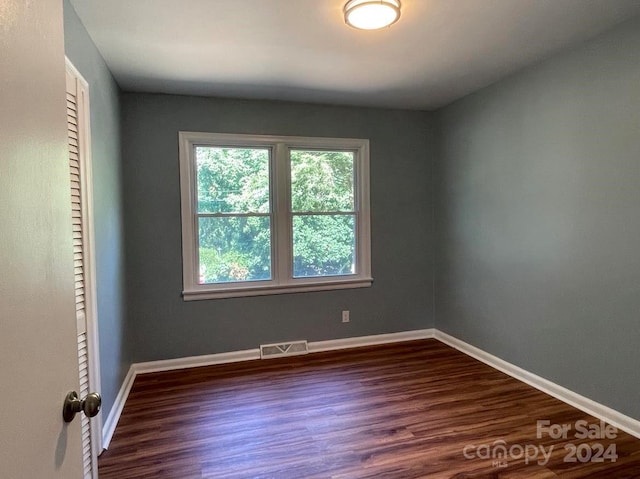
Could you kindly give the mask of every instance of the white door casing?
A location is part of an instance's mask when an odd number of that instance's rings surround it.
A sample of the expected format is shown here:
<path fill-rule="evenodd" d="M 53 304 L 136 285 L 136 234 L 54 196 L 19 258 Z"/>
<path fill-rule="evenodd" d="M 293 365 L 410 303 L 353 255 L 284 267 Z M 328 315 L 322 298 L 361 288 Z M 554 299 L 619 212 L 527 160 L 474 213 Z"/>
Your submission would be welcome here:
<path fill-rule="evenodd" d="M 96 290 L 92 185 L 90 126 L 89 85 L 67 58 L 66 63 L 66 82 L 67 122 L 69 149 L 69 169 L 71 185 L 71 199 L 74 263 L 78 358 L 80 373 L 80 382 L 79 397 L 84 398 L 92 391 L 100 391 Z M 98 479 L 97 458 L 102 449 L 102 414 L 100 413 L 92 419 L 80 414 L 83 450 L 83 466 L 85 479 Z"/>
<path fill-rule="evenodd" d="M 79 388 L 78 374 L 73 269 L 69 173 L 65 114 L 65 94 L 63 2 L 56 0 L 29 2 L 22 0 L 1 0 L 0 5 L 0 185 L 0 383 L 5 402 L 0 412 L 0 476 L 9 479 L 80 479 L 82 474 L 80 422 L 63 423 L 62 405 L 67 392 Z"/>

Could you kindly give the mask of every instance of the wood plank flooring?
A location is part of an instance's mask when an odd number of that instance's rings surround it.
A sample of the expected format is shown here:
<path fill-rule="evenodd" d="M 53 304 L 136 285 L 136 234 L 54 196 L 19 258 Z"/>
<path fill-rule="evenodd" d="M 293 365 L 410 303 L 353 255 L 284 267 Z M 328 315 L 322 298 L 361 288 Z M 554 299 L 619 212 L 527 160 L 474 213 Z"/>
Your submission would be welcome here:
<path fill-rule="evenodd" d="M 99 459 L 100 479 L 193 478 L 253 479 L 367 479 L 453 478 L 457 479 L 640 478 L 640 440 L 620 431 L 614 439 L 576 439 L 576 422 L 582 420 L 593 428 L 599 421 L 433 339 L 294 357 L 198 368 L 137 376 L 109 449 Z M 537 438 L 537 420 L 571 425 L 566 439 L 554 439 L 546 430 Z M 583 463 L 612 446 L 618 459 Z M 491 457 L 503 443 L 508 455 Z M 574 445 L 577 453 L 571 457 L 569 448 Z M 540 447 L 550 457 L 545 463 Z"/>

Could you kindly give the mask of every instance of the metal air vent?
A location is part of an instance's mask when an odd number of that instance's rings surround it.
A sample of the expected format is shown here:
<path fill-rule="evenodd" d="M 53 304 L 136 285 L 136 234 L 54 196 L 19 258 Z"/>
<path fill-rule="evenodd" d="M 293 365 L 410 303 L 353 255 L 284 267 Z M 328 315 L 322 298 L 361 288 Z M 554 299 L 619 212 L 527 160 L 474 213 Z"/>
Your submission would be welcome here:
<path fill-rule="evenodd" d="M 260 346 L 261 359 L 278 357 L 300 355 L 309 353 L 308 352 L 307 340 L 302 341 L 296 341 L 284 343 L 270 344 Z"/>

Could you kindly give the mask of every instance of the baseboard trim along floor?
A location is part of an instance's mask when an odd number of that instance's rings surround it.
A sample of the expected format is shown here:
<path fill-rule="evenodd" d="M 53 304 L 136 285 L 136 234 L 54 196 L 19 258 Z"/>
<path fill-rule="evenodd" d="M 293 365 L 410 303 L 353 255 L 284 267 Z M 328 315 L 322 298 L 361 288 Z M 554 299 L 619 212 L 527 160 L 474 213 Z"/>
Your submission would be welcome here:
<path fill-rule="evenodd" d="M 467 343 L 436 329 L 421 330 L 321 341 L 308 343 L 309 352 L 313 353 L 384 344 L 433 338 L 504 373 L 616 427 L 640 439 L 640 421 L 630 417 L 503 360 Z M 103 449 L 108 448 L 130 391 L 137 375 L 156 372 L 260 359 L 260 349 L 256 348 L 247 350 L 132 364 L 124 380 L 111 411 L 104 423 L 103 432 Z"/>
<path fill-rule="evenodd" d="M 438 330 L 434 333 L 436 339 L 514 378 L 519 380 L 576 408 L 608 423 L 640 439 L 640 421 L 625 415 L 617 411 L 537 375 L 501 359 L 445 333 Z"/>

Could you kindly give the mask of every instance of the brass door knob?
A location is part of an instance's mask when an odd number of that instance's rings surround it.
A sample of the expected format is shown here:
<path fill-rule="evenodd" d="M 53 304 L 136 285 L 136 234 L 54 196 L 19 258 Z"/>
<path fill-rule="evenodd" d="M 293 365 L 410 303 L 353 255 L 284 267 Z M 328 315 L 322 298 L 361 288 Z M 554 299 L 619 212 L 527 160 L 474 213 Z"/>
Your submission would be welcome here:
<path fill-rule="evenodd" d="M 89 393 L 84 399 L 80 400 L 76 391 L 70 391 L 66 397 L 63 406 L 63 418 L 66 423 L 71 422 L 75 417 L 75 415 L 81 411 L 88 417 L 93 417 L 97 415 L 101 407 L 101 396 L 97 393 Z"/>

